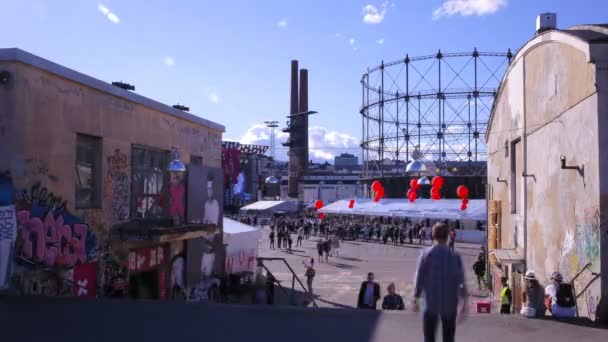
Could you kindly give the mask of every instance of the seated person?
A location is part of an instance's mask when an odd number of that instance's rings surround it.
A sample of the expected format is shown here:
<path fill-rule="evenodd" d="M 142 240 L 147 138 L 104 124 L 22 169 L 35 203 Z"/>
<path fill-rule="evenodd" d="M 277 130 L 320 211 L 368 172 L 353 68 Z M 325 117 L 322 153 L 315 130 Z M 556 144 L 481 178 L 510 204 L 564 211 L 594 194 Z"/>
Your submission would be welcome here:
<path fill-rule="evenodd" d="M 576 305 L 571 284 L 565 283 L 563 281 L 563 276 L 558 272 L 554 272 L 551 276 L 552 283 L 545 288 L 545 292 L 547 300 L 547 307 L 554 317 L 576 317 Z"/>
<path fill-rule="evenodd" d="M 545 296 L 544 289 L 535 277 L 534 271 L 526 271 L 524 278 L 524 290 L 522 293 L 522 314 L 528 317 L 544 317 L 546 308 L 545 307 L 544 298 Z"/>

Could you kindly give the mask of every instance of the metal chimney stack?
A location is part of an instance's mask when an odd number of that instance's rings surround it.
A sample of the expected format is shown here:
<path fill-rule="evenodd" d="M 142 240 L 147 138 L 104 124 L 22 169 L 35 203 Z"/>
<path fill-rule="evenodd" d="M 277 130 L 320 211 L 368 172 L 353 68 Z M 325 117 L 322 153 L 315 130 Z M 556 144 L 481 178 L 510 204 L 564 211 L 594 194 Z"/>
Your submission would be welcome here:
<path fill-rule="evenodd" d="M 300 176 L 300 165 L 298 155 L 296 151 L 295 143 L 299 143 L 298 138 L 298 121 L 296 117 L 292 116 L 289 123 L 289 154 L 288 197 L 297 198 L 298 196 L 298 184 Z M 298 91 L 298 73 L 299 69 L 297 60 L 291 60 L 291 81 L 290 104 L 290 116 L 298 113 L 299 106 Z"/>
<path fill-rule="evenodd" d="M 309 153 L 308 149 L 309 145 L 308 136 L 308 115 L 301 115 L 298 119 L 298 127 L 300 127 L 301 149 L 298 153 L 298 157 L 300 164 L 301 172 L 305 172 L 308 168 Z M 303 68 L 300 72 L 299 104 L 299 113 L 305 113 L 309 111 L 308 102 L 308 70 Z"/>

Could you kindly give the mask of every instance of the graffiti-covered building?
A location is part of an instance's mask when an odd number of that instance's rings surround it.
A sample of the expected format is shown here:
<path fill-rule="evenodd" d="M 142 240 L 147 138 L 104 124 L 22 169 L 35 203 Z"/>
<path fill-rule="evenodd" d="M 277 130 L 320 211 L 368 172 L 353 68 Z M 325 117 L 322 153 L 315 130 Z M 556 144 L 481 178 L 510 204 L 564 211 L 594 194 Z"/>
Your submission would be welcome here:
<path fill-rule="evenodd" d="M 582 25 L 559 30 L 554 27 L 540 27 L 536 35 L 521 48 L 513 59 L 502 81 L 489 122 L 486 136 L 488 143 L 488 203 L 489 244 L 495 293 L 500 294 L 500 276 L 508 277 L 515 292 L 516 310 L 519 304 L 519 297 L 523 284 L 523 271 L 533 270 L 542 285 L 549 285 L 552 272 L 562 272 L 565 281 L 573 282 L 579 316 L 597 317 L 600 301 L 608 305 L 608 187 L 608 44 L 608 25 Z"/>
<path fill-rule="evenodd" d="M 221 140 L 224 126 L 144 97 L 126 89 L 93 78 L 18 49 L 0 49 L 0 234 L 0 288 L 11 293 L 30 295 L 153 298 L 206 298 L 208 289 L 223 272 L 222 211 L 223 174 L 221 167 Z"/>

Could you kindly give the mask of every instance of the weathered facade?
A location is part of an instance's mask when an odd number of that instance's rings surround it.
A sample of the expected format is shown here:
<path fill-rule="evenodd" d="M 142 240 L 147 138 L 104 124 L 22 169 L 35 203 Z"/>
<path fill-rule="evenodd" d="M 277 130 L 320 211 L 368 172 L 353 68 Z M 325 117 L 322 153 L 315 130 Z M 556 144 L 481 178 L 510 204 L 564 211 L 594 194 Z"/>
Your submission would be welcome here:
<path fill-rule="evenodd" d="M 521 48 L 512 61 L 504 77 L 492 111 L 486 137 L 488 142 L 488 156 L 489 244 L 492 262 L 491 269 L 495 288 L 500 284 L 500 275 L 506 275 L 515 289 L 516 310 L 519 304 L 519 291 L 522 285 L 522 271 L 534 270 L 542 285 L 548 285 L 550 274 L 557 271 L 562 273 L 566 281 L 574 281 L 579 316 L 595 317 L 602 297 L 605 306 L 608 294 L 608 46 L 608 25 L 588 25 L 574 27 L 564 30 L 550 30 L 537 35 Z"/>
<path fill-rule="evenodd" d="M 197 297 L 202 281 L 222 272 L 222 198 L 221 141 L 223 126 L 160 103 L 61 66 L 18 49 L 0 49 L 0 71 L 4 76 L 0 85 L 0 202 L 4 227 L 16 225 L 7 282 L 9 290 L 22 294 L 97 296 L 127 296 L 139 298 Z M 187 172 L 170 173 L 167 169 L 173 149 L 178 151 L 180 160 L 187 165 Z"/>

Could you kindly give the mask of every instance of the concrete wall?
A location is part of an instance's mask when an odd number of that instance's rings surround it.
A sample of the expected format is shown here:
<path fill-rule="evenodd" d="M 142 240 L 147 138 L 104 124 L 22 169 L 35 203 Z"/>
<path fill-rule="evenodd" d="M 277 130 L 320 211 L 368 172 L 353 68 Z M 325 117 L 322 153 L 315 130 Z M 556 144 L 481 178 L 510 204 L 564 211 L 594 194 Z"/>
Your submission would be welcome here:
<path fill-rule="evenodd" d="M 534 271 L 543 285 L 548 285 L 551 272 L 560 271 L 568 282 L 588 263 L 590 271 L 599 272 L 601 268 L 599 234 L 601 216 L 606 213 L 600 206 L 600 171 L 598 161 L 601 151 L 608 150 L 608 144 L 598 145 L 598 95 L 596 89 L 596 68 L 580 45 L 573 45 L 558 36 L 541 37 L 525 46 L 516 57 L 503 82 L 494 110 L 488 136 L 488 180 L 491 188 L 490 199 L 502 200 L 502 248 L 515 248 L 523 250 L 527 241 L 526 268 Z M 596 305 L 600 295 L 600 280 L 593 281 L 592 273 L 586 270 L 575 283 L 576 291 L 586 291 L 578 300 L 579 315 L 594 317 Z M 584 176 L 575 170 L 561 170 L 560 155 L 566 156 L 568 166 L 584 166 Z M 512 172 L 511 160 L 515 151 L 516 172 Z M 517 138 L 521 140 L 517 150 L 512 149 Z M 497 182 L 496 177 L 508 180 L 508 184 Z M 513 200 L 517 202 L 516 211 L 511 212 Z M 509 145 L 508 157 L 505 153 L 505 141 Z M 529 177 L 522 177 L 520 172 L 525 172 Z M 526 225 L 527 236 L 523 235 Z"/>

